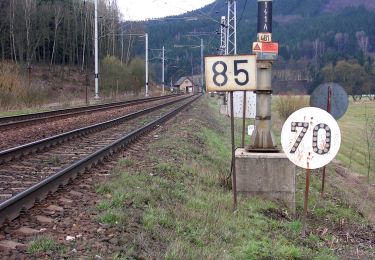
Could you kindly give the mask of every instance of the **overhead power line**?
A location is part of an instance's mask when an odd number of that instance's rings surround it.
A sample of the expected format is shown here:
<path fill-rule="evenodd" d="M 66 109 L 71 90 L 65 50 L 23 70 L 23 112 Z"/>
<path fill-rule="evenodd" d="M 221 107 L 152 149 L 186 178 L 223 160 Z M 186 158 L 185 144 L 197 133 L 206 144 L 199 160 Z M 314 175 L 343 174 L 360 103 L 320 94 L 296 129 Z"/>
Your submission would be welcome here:
<path fill-rule="evenodd" d="M 244 12 L 245 12 L 247 5 L 247 0 L 246 0 L 245 4 L 240 17 L 239 21 L 237 26 L 239 26 L 242 20 Z"/>

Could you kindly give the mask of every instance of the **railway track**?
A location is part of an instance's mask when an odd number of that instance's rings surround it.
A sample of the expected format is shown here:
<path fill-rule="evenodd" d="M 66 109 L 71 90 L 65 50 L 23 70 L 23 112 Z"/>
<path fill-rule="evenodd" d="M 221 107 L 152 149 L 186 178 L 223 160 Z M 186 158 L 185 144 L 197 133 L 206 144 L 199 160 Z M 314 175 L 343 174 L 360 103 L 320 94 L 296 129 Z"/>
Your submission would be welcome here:
<path fill-rule="evenodd" d="M 18 216 L 21 211 L 31 208 L 35 202 L 45 198 L 50 192 L 54 192 L 62 185 L 66 185 L 70 180 L 75 178 L 128 144 L 132 142 L 142 135 L 150 131 L 171 117 L 196 100 L 199 96 L 181 97 L 177 100 L 150 108 L 113 120 L 60 135 L 26 145 L 1 152 L 0 187 L 0 226 L 7 220 L 12 220 Z"/>
<path fill-rule="evenodd" d="M 73 108 L 56 110 L 44 112 L 36 113 L 14 116 L 4 117 L 0 117 L 0 130 L 12 129 L 14 128 L 46 121 L 47 120 L 52 120 L 76 116 L 83 114 L 90 113 L 112 109 L 120 108 L 137 105 L 159 100 L 166 99 L 176 96 L 177 95 L 165 95 L 167 96 L 162 96 L 147 98 L 138 99 L 126 101 L 110 103 L 88 106 L 77 107 Z"/>

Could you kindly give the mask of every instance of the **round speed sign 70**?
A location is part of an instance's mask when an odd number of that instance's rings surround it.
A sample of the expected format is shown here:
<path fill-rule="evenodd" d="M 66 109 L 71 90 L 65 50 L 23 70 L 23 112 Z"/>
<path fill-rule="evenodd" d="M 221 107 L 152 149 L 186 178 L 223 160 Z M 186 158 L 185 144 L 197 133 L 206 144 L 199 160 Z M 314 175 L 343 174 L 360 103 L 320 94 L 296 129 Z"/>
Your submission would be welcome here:
<path fill-rule="evenodd" d="M 321 109 L 312 107 L 303 108 L 293 113 L 286 121 L 282 129 L 281 137 L 281 141 L 283 149 L 288 158 L 297 166 L 307 169 L 316 169 L 327 165 L 337 154 L 339 150 L 341 142 L 341 133 L 338 125 L 334 118 L 327 112 Z"/>

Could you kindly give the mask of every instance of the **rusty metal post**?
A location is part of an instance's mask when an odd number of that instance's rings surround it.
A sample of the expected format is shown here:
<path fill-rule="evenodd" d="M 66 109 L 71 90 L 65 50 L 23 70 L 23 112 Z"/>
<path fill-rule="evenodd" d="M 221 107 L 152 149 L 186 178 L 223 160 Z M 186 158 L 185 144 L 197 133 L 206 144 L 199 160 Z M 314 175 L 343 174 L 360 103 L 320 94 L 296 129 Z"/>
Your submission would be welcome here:
<path fill-rule="evenodd" d="M 234 212 L 237 208 L 237 194 L 236 175 L 235 155 L 235 149 L 234 122 L 234 115 L 233 96 L 233 92 L 230 92 L 230 101 L 231 121 L 231 132 L 232 152 L 232 164 L 231 162 L 232 168 L 232 184 L 233 194 Z"/>
<path fill-rule="evenodd" d="M 331 108 L 332 94 L 332 90 L 331 86 L 328 86 L 328 90 L 327 107 L 327 112 L 331 114 Z M 326 172 L 326 166 L 324 166 L 322 170 L 322 184 L 321 193 L 321 197 L 324 197 L 325 182 Z"/>
<path fill-rule="evenodd" d="M 246 125 L 246 114 L 247 100 L 246 93 L 247 95 L 246 91 L 244 91 L 243 106 L 243 120 L 242 124 L 243 122 L 242 131 L 242 146 L 240 147 L 244 148 L 245 146 L 245 141 Z"/>
<path fill-rule="evenodd" d="M 85 102 L 87 106 L 89 103 L 88 97 L 88 93 L 89 79 L 88 74 L 86 74 L 85 77 Z"/>
<path fill-rule="evenodd" d="M 119 87 L 119 79 L 117 79 L 116 82 L 116 96 L 115 100 L 118 101 L 118 97 Z"/>
<path fill-rule="evenodd" d="M 304 207 L 303 224 L 302 237 L 306 237 L 306 226 L 307 216 L 308 202 L 309 196 L 310 178 L 310 169 L 307 169 L 306 172 L 306 185 L 305 190 L 304 203 Z"/>
<path fill-rule="evenodd" d="M 27 68 L 28 72 L 28 86 L 30 89 L 31 83 L 31 67 L 29 63 Z"/>

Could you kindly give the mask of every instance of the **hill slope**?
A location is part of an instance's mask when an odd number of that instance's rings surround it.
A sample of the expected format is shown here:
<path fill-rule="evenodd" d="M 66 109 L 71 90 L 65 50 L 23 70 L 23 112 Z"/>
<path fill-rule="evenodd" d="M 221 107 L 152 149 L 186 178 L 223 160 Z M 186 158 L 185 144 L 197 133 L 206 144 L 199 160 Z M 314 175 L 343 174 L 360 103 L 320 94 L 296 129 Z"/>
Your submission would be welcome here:
<path fill-rule="evenodd" d="M 311 69 L 307 66 L 322 67 L 328 63 L 343 59 L 355 59 L 361 62 L 370 54 L 375 52 L 375 2 L 371 0 L 362 0 L 354 2 L 347 0 L 274 0 L 274 40 L 280 43 L 280 52 L 281 60 L 277 64 L 283 68 L 291 68 L 291 61 L 306 61 L 303 66 L 306 71 Z M 166 79 L 170 79 L 172 74 L 177 77 L 183 74 L 199 73 L 200 55 L 199 48 L 192 49 L 186 48 L 175 49 L 173 45 L 199 45 L 199 38 L 204 38 L 205 54 L 216 54 L 219 46 L 220 36 L 215 33 L 220 27 L 219 21 L 221 16 L 227 13 L 226 1 L 218 0 L 213 3 L 202 8 L 182 15 L 163 20 L 153 20 L 141 23 L 150 34 L 150 45 L 159 48 L 164 45 L 170 52 L 167 56 L 173 61 L 170 66 L 178 67 L 179 71 L 170 68 Z M 238 53 L 249 53 L 251 44 L 256 38 L 257 1 L 238 0 L 237 5 L 238 28 L 237 33 Z M 183 20 L 183 17 L 194 17 L 198 19 Z M 301 64 L 295 66 L 300 69 Z M 140 53 L 144 50 L 140 47 Z"/>

